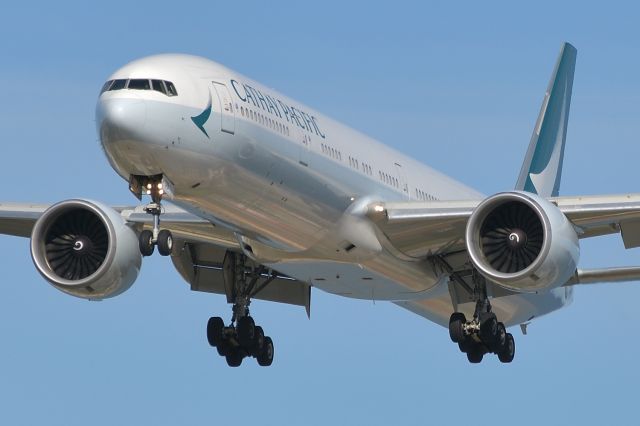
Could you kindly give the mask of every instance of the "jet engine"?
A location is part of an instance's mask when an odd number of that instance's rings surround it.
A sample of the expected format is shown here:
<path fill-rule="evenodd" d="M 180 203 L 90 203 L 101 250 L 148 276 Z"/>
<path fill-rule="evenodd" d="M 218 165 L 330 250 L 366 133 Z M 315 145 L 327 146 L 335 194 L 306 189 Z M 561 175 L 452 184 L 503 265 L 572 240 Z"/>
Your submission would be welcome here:
<path fill-rule="evenodd" d="M 142 259 L 139 249 L 137 234 L 114 209 L 96 202 L 77 199 L 64 201 L 54 205 L 45 211 L 35 224 L 31 237 L 31 255 L 37 269 L 44 278 L 56 288 L 68 294 L 85 299 L 98 300 L 113 297 L 126 291 L 136 279 L 140 269 Z"/>
<path fill-rule="evenodd" d="M 469 219 L 466 229 L 466 238 L 467 250 L 476 269 L 488 280 L 510 290 L 518 292 L 535 292 L 564 285 L 575 272 L 579 258 L 579 244 L 576 232 L 572 224 L 558 208 L 550 202 L 534 194 L 523 192 L 506 192 L 491 196 L 478 205 Z"/>

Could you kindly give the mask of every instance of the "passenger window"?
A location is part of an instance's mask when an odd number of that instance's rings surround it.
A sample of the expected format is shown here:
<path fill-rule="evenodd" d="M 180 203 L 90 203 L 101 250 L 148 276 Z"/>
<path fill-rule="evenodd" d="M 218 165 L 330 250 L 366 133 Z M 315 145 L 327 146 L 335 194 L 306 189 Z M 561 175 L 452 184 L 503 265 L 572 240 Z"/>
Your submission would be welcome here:
<path fill-rule="evenodd" d="M 164 85 L 163 81 L 159 80 L 152 80 L 152 87 L 154 91 L 157 91 L 162 93 L 166 95 L 167 93 L 166 89 Z"/>
<path fill-rule="evenodd" d="M 104 93 L 104 92 L 109 90 L 110 86 L 113 84 L 113 80 L 108 80 L 110 81 L 105 82 L 100 92 L 100 94 Z"/>
<path fill-rule="evenodd" d="M 127 81 L 126 79 L 117 79 L 113 81 L 113 83 L 109 89 L 111 91 L 115 90 L 119 90 L 124 89 Z"/>
<path fill-rule="evenodd" d="M 165 82 L 168 96 L 177 96 L 177 92 L 172 82 L 166 81 Z"/>
<path fill-rule="evenodd" d="M 145 79 L 131 79 L 130 81 L 129 79 L 128 89 L 141 90 L 150 90 L 150 84 L 149 80 Z"/>

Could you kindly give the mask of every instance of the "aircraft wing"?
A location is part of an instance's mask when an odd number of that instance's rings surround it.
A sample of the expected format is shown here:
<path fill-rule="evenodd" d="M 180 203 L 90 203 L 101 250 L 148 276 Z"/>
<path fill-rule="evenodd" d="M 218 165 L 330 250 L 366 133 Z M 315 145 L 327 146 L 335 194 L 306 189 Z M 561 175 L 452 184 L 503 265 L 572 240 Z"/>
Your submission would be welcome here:
<path fill-rule="evenodd" d="M 369 206 L 367 215 L 376 225 L 383 240 L 383 244 L 393 252 L 409 259 L 420 260 L 432 255 L 445 254 L 466 249 L 464 238 L 467 221 L 475 208 L 482 200 L 464 201 L 395 202 L 385 203 L 374 203 Z M 640 247 L 640 194 L 570 197 L 553 197 L 548 199 L 560 209 L 575 226 L 580 238 L 585 238 L 610 234 L 621 233 L 625 248 Z"/>
<path fill-rule="evenodd" d="M 0 203 L 0 234 L 13 235 L 23 237 L 29 237 L 36 221 L 49 206 L 49 205 L 40 204 Z"/>
<path fill-rule="evenodd" d="M 174 251 L 171 258 L 180 275 L 188 282 L 194 291 L 203 291 L 225 295 L 226 290 L 221 269 L 226 250 L 241 251 L 238 239 L 233 232 L 215 225 L 208 221 L 168 203 L 163 205 L 164 211 L 161 217 L 162 229 L 170 229 L 176 242 Z M 51 206 L 47 204 L 15 203 L 0 203 L 0 234 L 10 235 L 29 238 L 36 221 Z M 270 280 L 269 284 L 255 294 L 253 298 L 303 306 L 310 313 L 310 286 L 306 283 L 295 280 L 277 273 L 269 273 L 265 271 L 266 278 Z M 112 207 L 130 224 L 139 231 L 153 228 L 153 218 L 140 206 L 135 207 Z"/>
<path fill-rule="evenodd" d="M 237 240 L 232 232 L 220 228 L 201 218 L 172 205 L 165 205 L 165 210 L 162 216 L 163 227 L 171 230 L 177 238 L 190 241 L 209 242 L 225 247 L 234 248 L 240 247 Z M 23 237 L 30 237 L 33 226 L 37 220 L 51 205 L 45 204 L 19 203 L 0 203 L 0 234 L 12 235 Z M 152 217 L 144 211 L 142 207 L 113 207 L 125 220 L 142 228 L 146 226 L 151 227 L 153 223 Z"/>
<path fill-rule="evenodd" d="M 465 249 L 464 237 L 466 224 L 474 209 L 483 200 L 472 200 L 470 201 L 446 201 L 374 203 L 368 207 L 368 216 L 377 226 L 380 232 L 379 237 L 383 246 L 392 252 L 411 259 L 420 260 L 430 255 L 461 250 Z"/>

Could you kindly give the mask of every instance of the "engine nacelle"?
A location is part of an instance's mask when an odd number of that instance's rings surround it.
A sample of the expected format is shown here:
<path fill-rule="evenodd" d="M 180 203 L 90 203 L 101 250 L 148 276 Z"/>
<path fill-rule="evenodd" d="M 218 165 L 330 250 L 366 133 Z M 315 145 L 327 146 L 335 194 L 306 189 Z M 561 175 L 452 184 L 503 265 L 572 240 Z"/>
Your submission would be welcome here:
<path fill-rule="evenodd" d="M 527 192 L 506 192 L 491 196 L 478 205 L 469 219 L 466 229 L 466 244 L 472 263 L 485 278 L 509 290 L 520 292 L 534 292 L 564 285 L 575 272 L 579 258 L 579 244 L 577 235 L 573 226 L 563 213 L 553 204 L 541 197 Z"/>
<path fill-rule="evenodd" d="M 128 226 L 119 213 L 110 207 L 92 201 L 76 199 L 61 202 L 52 206 L 43 213 L 34 226 L 31 237 L 31 255 L 37 269 L 44 278 L 56 288 L 68 294 L 85 299 L 98 300 L 115 296 L 124 292 L 135 282 L 140 269 L 142 260 L 136 232 Z"/>

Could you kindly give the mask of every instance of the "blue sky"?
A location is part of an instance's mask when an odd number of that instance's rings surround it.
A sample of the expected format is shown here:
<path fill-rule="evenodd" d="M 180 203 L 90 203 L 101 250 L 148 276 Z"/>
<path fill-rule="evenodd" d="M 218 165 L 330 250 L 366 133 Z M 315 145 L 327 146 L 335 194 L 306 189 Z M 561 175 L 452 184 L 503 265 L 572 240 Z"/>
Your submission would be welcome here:
<path fill-rule="evenodd" d="M 2 200 L 50 202 L 81 196 L 116 204 L 136 204 L 125 183 L 109 168 L 97 141 L 93 110 L 99 89 L 111 72 L 134 58 L 161 52 L 184 52 L 212 58 L 395 147 L 488 194 L 513 187 L 561 41 L 568 40 L 579 49 L 561 194 L 638 193 L 640 114 L 640 30 L 637 5 L 632 2 L 528 2 L 350 2 L 328 0 L 321 2 L 112 2 L 95 5 L 84 2 L 14 2 L 3 6 L 0 30 L 0 108 Z M 311 322 L 300 308 L 255 302 L 252 312 L 276 342 L 276 359 L 271 369 L 258 368 L 253 360 L 233 370 L 206 343 L 204 331 L 208 316 L 230 313 L 223 297 L 191 292 L 165 257 L 146 258 L 140 278 L 129 292 L 115 299 L 94 303 L 68 297 L 46 284 L 32 267 L 26 238 L 0 237 L 2 274 L 0 304 L 0 425 L 224 424 L 240 417 L 239 423 L 288 424 L 490 423 L 495 424 L 627 424 L 635 422 L 640 344 L 635 335 L 640 287 L 636 283 L 578 287 L 573 306 L 533 322 L 526 337 L 516 330 L 516 362 L 505 367 L 492 356 L 479 365 L 469 365 L 442 328 L 390 304 L 348 300 L 314 291 Z M 639 264 L 639 250 L 625 251 L 619 238 L 604 238 L 583 243 L 582 267 Z"/>

